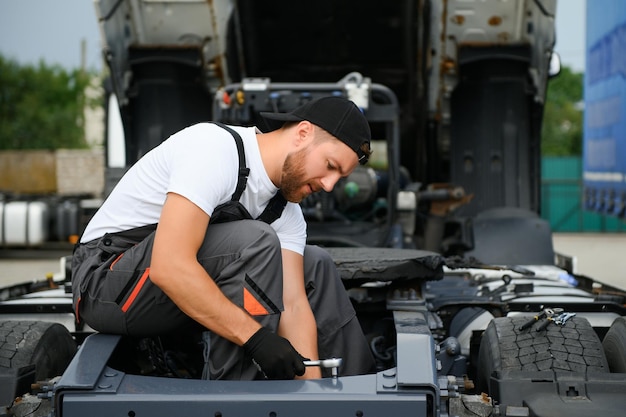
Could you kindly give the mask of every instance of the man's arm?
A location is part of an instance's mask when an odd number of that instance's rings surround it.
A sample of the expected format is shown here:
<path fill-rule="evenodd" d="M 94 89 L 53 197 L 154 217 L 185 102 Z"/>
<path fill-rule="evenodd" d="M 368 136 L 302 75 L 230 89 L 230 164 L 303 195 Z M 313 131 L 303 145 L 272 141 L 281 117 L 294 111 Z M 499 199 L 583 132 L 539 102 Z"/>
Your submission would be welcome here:
<path fill-rule="evenodd" d="M 185 198 L 175 193 L 168 193 L 161 215 L 155 236 L 151 263 L 150 278 L 185 314 L 217 334 L 243 347 L 266 376 L 271 379 L 293 379 L 295 375 L 303 375 L 305 371 L 302 357 L 286 339 L 261 326 L 244 310 L 233 303 L 226 297 L 197 260 L 197 252 L 203 242 L 210 218 L 197 206 Z"/>
<path fill-rule="evenodd" d="M 161 215 L 155 236 L 150 269 L 150 279 L 156 285 L 188 316 L 219 335 L 241 346 L 261 327 L 253 318 L 226 297 L 197 260 L 197 253 L 203 242 L 210 217 L 197 206 L 182 196 L 174 193 L 168 193 Z"/>
<path fill-rule="evenodd" d="M 306 295 L 304 280 L 303 256 L 290 250 L 282 249 L 283 267 L 283 295 L 284 311 L 281 315 L 278 332 L 282 336 L 288 339 L 300 354 L 307 358 L 314 360 L 318 359 L 317 336 L 317 329 L 316 322 Z M 321 370 L 317 367 L 309 367 L 303 378 L 321 378 Z"/>

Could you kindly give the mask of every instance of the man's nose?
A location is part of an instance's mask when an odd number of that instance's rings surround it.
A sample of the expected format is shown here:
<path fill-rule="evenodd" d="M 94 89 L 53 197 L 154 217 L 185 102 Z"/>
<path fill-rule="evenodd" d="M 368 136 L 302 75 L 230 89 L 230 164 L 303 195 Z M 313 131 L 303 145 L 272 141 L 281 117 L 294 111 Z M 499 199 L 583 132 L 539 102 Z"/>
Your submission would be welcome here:
<path fill-rule="evenodd" d="M 332 174 L 324 177 L 320 180 L 321 185 L 323 190 L 327 192 L 331 192 L 333 189 L 338 180 L 339 180 L 340 176 L 339 174 Z"/>

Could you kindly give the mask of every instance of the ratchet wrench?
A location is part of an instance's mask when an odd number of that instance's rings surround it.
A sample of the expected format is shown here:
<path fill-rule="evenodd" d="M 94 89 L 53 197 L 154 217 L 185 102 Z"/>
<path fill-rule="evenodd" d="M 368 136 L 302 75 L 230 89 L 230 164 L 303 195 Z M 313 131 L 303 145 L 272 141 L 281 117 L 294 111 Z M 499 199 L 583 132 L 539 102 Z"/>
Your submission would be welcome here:
<path fill-rule="evenodd" d="M 307 360 L 303 362 L 305 366 L 318 366 L 322 368 L 331 368 L 332 377 L 337 379 L 338 373 L 338 369 L 342 363 L 342 358 L 329 358 L 331 359 L 311 360 Z"/>

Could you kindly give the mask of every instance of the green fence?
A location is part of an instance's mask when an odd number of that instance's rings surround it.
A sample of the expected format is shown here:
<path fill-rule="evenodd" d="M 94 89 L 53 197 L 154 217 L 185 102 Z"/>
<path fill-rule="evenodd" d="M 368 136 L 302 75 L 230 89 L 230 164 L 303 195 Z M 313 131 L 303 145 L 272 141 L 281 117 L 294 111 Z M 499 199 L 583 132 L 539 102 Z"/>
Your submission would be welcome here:
<path fill-rule="evenodd" d="M 626 221 L 612 216 L 582 210 L 582 159 L 578 157 L 544 157 L 542 161 L 541 208 L 541 216 L 549 222 L 554 232 L 626 232 Z"/>

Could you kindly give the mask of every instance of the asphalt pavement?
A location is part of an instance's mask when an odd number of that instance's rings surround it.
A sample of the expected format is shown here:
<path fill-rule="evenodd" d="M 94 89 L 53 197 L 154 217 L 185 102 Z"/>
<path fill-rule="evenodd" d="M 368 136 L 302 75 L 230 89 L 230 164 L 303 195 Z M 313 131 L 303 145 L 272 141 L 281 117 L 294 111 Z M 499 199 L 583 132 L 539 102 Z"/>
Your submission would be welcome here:
<path fill-rule="evenodd" d="M 59 248 L 51 249 L 47 248 L 39 249 L 26 249 L 0 248 L 0 287 L 22 282 L 42 280 L 46 278 L 48 274 L 57 275 L 61 273 L 61 258 L 65 256 L 71 255 L 72 251 L 69 246 L 66 248 Z"/>
<path fill-rule="evenodd" d="M 574 257 L 576 272 L 613 286 L 626 289 L 626 233 L 600 233 L 569 234 L 562 233 L 553 235 L 553 245 L 556 252 Z M 38 250 L 0 249 L 0 287 L 15 283 L 46 279 L 47 274 L 57 274 L 61 272 L 60 257 L 72 254 L 70 247 Z"/>
<path fill-rule="evenodd" d="M 561 233 L 553 235 L 553 245 L 556 252 L 575 257 L 575 272 L 595 279 L 601 282 L 626 290 L 626 233 Z"/>

